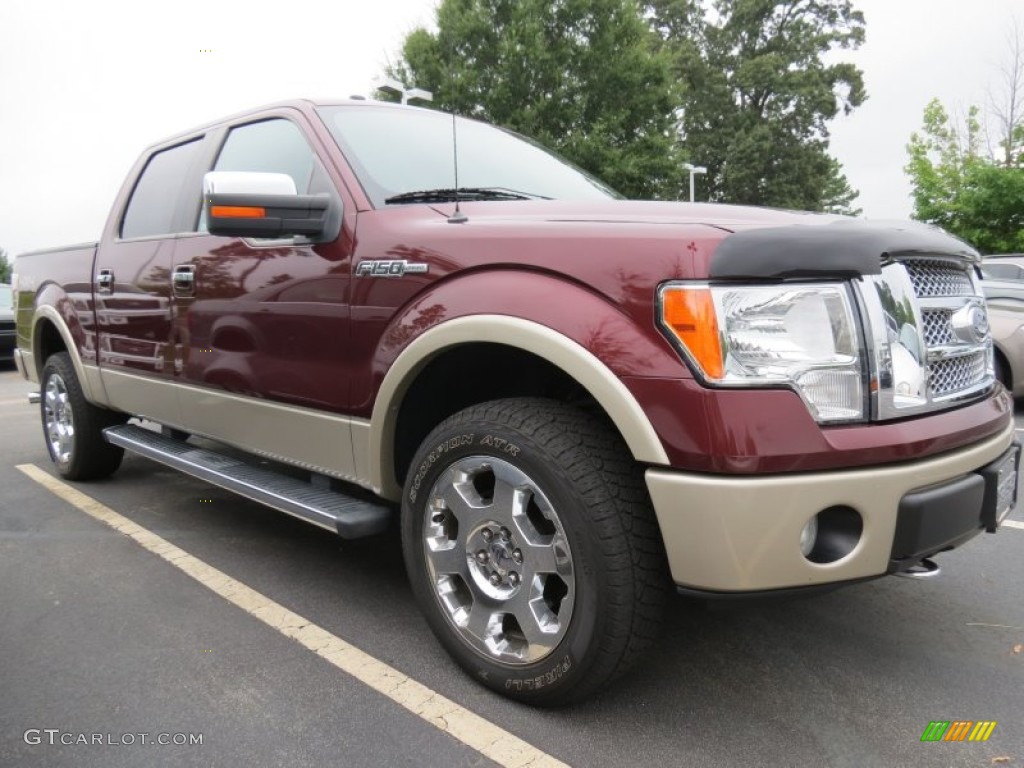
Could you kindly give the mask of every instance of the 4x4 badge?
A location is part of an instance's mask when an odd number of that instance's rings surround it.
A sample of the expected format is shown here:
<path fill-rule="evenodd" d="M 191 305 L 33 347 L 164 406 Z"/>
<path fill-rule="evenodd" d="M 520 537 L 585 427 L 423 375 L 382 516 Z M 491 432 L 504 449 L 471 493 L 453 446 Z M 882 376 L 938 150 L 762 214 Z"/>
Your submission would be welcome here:
<path fill-rule="evenodd" d="M 356 266 L 356 276 L 391 277 L 401 277 L 407 274 L 424 274 L 428 272 L 429 265 L 421 263 L 411 263 L 406 260 L 362 260 Z"/>

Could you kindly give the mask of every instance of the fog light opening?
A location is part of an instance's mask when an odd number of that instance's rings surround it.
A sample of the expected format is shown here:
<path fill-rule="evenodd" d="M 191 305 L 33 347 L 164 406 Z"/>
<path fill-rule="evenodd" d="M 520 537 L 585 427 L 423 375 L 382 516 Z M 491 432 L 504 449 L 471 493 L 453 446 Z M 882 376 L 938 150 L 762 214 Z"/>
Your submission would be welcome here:
<path fill-rule="evenodd" d="M 833 563 L 847 556 L 855 549 L 861 538 L 863 531 L 863 519 L 856 510 L 848 506 L 839 505 L 824 509 L 808 522 L 801 533 L 801 550 L 809 561 L 820 564 Z M 816 530 L 813 536 L 807 531 L 813 521 Z M 809 550 L 804 549 L 806 539 L 810 539 L 811 543 Z"/>
<path fill-rule="evenodd" d="M 804 557 L 809 557 L 814 548 L 817 539 L 818 531 L 818 515 L 815 515 L 806 523 L 801 531 L 799 543 L 801 552 Z"/>

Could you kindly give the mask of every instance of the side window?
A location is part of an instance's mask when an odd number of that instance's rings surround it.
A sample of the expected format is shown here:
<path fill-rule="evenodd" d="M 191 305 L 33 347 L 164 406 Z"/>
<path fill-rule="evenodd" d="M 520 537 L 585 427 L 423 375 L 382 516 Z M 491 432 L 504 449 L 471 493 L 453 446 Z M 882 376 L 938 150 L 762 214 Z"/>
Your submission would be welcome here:
<path fill-rule="evenodd" d="M 304 137 L 296 125 L 286 119 L 273 119 L 234 128 L 230 131 L 214 167 L 214 171 L 274 172 L 288 174 L 294 181 L 298 194 L 308 193 L 314 165 L 314 155 Z"/>
<path fill-rule="evenodd" d="M 172 223 L 177 203 L 190 168 L 202 144 L 202 139 L 196 139 L 159 152 L 150 158 L 135 186 L 122 221 L 120 237 L 131 238 L 171 234 L 173 230 Z"/>
<path fill-rule="evenodd" d="M 1005 279 L 1009 278 L 1011 279 L 1015 277 L 1014 271 L 1012 265 L 987 262 L 982 265 L 983 273 L 990 278 Z"/>
<path fill-rule="evenodd" d="M 322 186 L 313 182 L 314 176 L 319 179 L 323 174 L 312 150 L 298 127 L 289 120 L 277 118 L 240 126 L 230 130 L 214 166 L 213 171 L 275 172 L 289 175 L 295 183 L 296 192 L 301 195 L 322 190 L 310 188 Z M 200 213 L 199 231 L 206 231 L 205 209 Z"/>

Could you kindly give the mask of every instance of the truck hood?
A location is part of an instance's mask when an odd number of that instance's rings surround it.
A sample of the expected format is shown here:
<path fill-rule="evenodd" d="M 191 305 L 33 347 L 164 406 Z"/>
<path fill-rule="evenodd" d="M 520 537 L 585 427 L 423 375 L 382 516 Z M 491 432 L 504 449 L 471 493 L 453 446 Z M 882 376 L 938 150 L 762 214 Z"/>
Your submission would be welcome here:
<path fill-rule="evenodd" d="M 576 222 L 585 223 L 675 225 L 707 225 L 728 232 L 768 227 L 821 225 L 843 221 L 851 221 L 850 217 L 827 214 L 712 203 L 698 203 L 620 200 L 609 199 L 581 201 L 558 200 L 470 202 L 461 204 L 461 209 L 471 221 L 500 223 L 519 222 L 525 224 L 548 222 Z M 440 215 L 449 216 L 454 212 L 454 204 L 432 206 Z"/>
<path fill-rule="evenodd" d="M 537 230 L 547 223 L 657 227 L 709 227 L 727 233 L 713 254 L 708 270 L 709 277 L 725 279 L 746 278 L 832 277 L 841 278 L 879 273 L 882 261 L 888 257 L 916 254 L 943 254 L 977 262 L 980 257 L 970 245 L 933 226 L 914 221 L 878 221 L 837 215 L 720 204 L 646 201 L 603 200 L 595 201 L 528 201 L 463 203 L 461 209 L 470 225 Z M 451 215 L 455 205 L 434 208 L 440 214 Z"/>

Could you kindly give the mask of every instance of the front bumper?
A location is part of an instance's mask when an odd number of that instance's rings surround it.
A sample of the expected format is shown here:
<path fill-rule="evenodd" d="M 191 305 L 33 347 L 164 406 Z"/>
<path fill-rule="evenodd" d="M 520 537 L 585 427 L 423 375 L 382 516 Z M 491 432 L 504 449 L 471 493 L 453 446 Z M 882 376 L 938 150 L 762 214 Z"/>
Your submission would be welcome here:
<path fill-rule="evenodd" d="M 867 469 L 761 476 L 727 477 L 649 468 L 645 476 L 664 540 L 673 579 L 681 587 L 704 592 L 738 593 L 806 587 L 871 578 L 908 566 L 921 557 L 963 542 L 985 529 L 987 493 L 978 494 L 977 474 L 1004 456 L 1014 441 L 1014 426 L 1012 421 L 998 436 L 930 459 Z M 805 524 L 821 511 L 835 509 L 854 510 L 863 524 L 852 550 L 833 562 L 813 562 L 800 553 L 799 540 Z M 939 501 L 930 504 L 928 493 Z"/>

